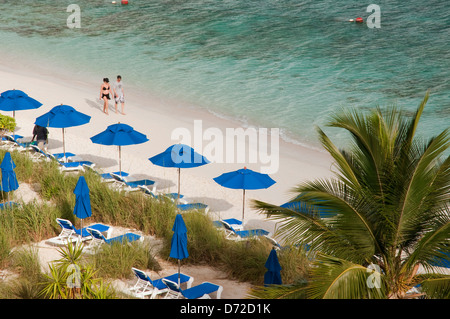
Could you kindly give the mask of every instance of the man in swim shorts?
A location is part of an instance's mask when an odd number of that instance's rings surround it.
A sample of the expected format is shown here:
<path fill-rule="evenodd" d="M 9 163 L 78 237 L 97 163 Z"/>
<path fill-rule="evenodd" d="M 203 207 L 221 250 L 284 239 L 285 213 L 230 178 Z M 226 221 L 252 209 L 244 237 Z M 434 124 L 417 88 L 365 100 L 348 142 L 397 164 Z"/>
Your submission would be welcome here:
<path fill-rule="evenodd" d="M 120 101 L 121 104 L 122 114 L 126 114 L 124 112 L 124 95 L 123 84 L 121 81 L 121 77 L 119 74 L 117 77 L 117 81 L 115 82 L 113 90 L 114 90 L 115 104 L 115 109 L 117 114 L 117 105 Z"/>
<path fill-rule="evenodd" d="M 38 146 L 41 150 L 46 151 L 46 146 L 48 143 L 48 131 L 46 127 L 38 126 L 40 125 L 35 125 L 34 129 L 33 130 L 33 136 L 31 140 L 31 142 L 36 138 Z"/>

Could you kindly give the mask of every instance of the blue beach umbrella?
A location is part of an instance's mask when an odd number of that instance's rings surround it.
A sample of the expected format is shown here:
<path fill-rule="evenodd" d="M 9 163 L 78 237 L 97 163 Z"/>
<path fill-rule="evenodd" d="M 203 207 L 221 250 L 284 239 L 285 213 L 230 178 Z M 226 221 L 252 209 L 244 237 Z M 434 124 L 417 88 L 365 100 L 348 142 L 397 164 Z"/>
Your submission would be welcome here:
<path fill-rule="evenodd" d="M 215 182 L 224 187 L 235 189 L 243 189 L 243 200 L 242 217 L 242 221 L 244 220 L 245 200 L 245 190 L 265 189 L 271 186 L 276 183 L 269 175 L 253 171 L 245 167 L 236 171 L 225 173 L 217 177 L 213 178 Z"/>
<path fill-rule="evenodd" d="M 140 144 L 148 141 L 149 140 L 146 135 L 139 132 L 135 130 L 131 126 L 119 122 L 119 123 L 108 126 L 106 130 L 90 138 L 93 143 L 104 145 L 114 145 L 119 147 L 119 172 L 122 176 L 121 161 L 121 146 Z"/>
<path fill-rule="evenodd" d="M 36 118 L 35 123 L 37 125 L 44 127 L 62 128 L 63 144 L 63 148 L 64 158 L 66 157 L 65 146 L 65 137 L 64 139 L 65 128 L 70 127 L 83 125 L 89 123 L 91 116 L 82 113 L 77 111 L 71 106 L 61 104 L 53 108 L 48 112 Z"/>
<path fill-rule="evenodd" d="M 83 228 L 82 223 L 83 219 L 91 216 L 92 214 L 90 199 L 90 194 L 89 196 L 90 191 L 88 186 L 85 180 L 84 176 L 80 176 L 73 192 L 76 196 L 74 210 L 73 212 L 75 216 L 81 219 L 81 231 Z"/>
<path fill-rule="evenodd" d="M 42 103 L 30 97 L 22 91 L 13 89 L 14 90 L 8 90 L 3 92 L 0 96 L 0 110 L 5 111 L 13 111 L 13 116 L 15 119 L 15 111 L 23 110 L 36 109 L 43 105 Z"/>
<path fill-rule="evenodd" d="M 43 105 L 42 103 L 30 97 L 22 91 L 13 89 L 15 90 L 8 90 L 1 93 L 0 98 L 0 110 L 5 111 L 13 111 L 13 117 L 15 117 L 15 111 L 21 110 L 36 109 Z"/>
<path fill-rule="evenodd" d="M 200 154 L 194 151 L 194 149 L 187 145 L 183 144 L 175 144 L 167 148 L 164 152 L 163 152 L 148 159 L 155 165 L 165 167 L 169 167 L 178 168 L 178 198 L 180 195 L 180 175 L 181 168 L 192 168 L 201 166 L 210 163 L 208 159 Z"/>
<path fill-rule="evenodd" d="M 175 220 L 172 230 L 174 233 L 172 237 L 171 244 L 170 257 L 178 259 L 178 284 L 180 284 L 180 268 L 181 260 L 189 256 L 187 248 L 187 229 L 184 221 L 181 214 L 177 214 Z"/>
<path fill-rule="evenodd" d="M 264 278 L 264 284 L 265 286 L 274 285 L 281 285 L 282 283 L 281 274 L 280 272 L 282 268 L 281 267 L 278 259 L 277 254 L 275 249 L 272 249 L 267 260 L 265 264 L 265 267 L 269 270 L 265 273 Z"/>
<path fill-rule="evenodd" d="M 1 185 L 2 191 L 8 193 L 8 202 L 9 200 L 9 192 L 16 190 L 19 186 L 16 175 L 14 170 L 16 166 L 9 152 L 6 152 L 1 164 L 0 163 L 1 174 L 2 172 Z"/>

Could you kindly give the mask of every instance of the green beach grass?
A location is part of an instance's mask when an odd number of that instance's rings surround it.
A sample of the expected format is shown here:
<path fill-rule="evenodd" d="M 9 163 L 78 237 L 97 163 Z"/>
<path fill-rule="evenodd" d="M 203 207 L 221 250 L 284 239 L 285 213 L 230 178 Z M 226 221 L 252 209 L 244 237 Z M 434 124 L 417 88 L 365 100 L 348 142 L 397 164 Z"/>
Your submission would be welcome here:
<path fill-rule="evenodd" d="M 162 240 L 162 248 L 157 250 L 146 243 L 139 245 L 113 245 L 86 259 L 95 269 L 95 276 L 108 280 L 133 278 L 131 267 L 159 271 L 161 267 L 156 260 L 156 256 L 176 263 L 169 256 L 173 224 L 176 214 L 176 206 L 168 199 L 147 197 L 141 192 L 126 192 L 114 189 L 104 183 L 95 172 L 85 171 L 83 173 L 90 190 L 92 214 L 84 223 L 102 223 L 114 226 L 135 229 L 146 235 L 154 236 Z M 61 230 L 55 221 L 57 217 L 66 218 L 80 228 L 80 222 L 73 214 L 75 199 L 73 192 L 80 174 L 60 172 L 56 163 L 45 161 L 33 162 L 29 155 L 13 151 L 11 155 L 17 167 L 15 171 L 20 184 L 27 183 L 40 195 L 42 202 L 21 203 L 19 207 L 3 210 L 0 220 L 0 267 L 22 274 L 22 269 L 36 267 L 36 254 L 29 252 L 27 258 L 20 258 L 22 264 L 26 261 L 27 266 L 18 266 L 17 253 L 13 254 L 21 245 L 37 242 L 56 236 Z M 223 232 L 214 226 L 210 217 L 203 213 L 194 211 L 182 214 L 188 230 L 188 244 L 189 258 L 183 260 L 181 264 L 207 264 L 223 271 L 233 280 L 245 281 L 258 286 L 262 286 L 264 274 L 267 270 L 264 266 L 272 246 L 265 238 L 246 241 L 234 241 L 226 239 Z M 304 253 L 297 249 L 285 249 L 278 252 L 284 284 L 306 279 L 308 263 Z M 27 281 L 17 280 L 19 287 L 0 287 L 0 297 L 9 298 L 19 298 L 36 296 L 35 287 L 44 275 L 35 270 L 39 275 L 27 276 Z M 0 150 L 2 159 L 6 151 Z M 14 195 L 10 195 L 10 199 L 14 200 Z M 29 281 L 36 278 L 35 283 Z"/>

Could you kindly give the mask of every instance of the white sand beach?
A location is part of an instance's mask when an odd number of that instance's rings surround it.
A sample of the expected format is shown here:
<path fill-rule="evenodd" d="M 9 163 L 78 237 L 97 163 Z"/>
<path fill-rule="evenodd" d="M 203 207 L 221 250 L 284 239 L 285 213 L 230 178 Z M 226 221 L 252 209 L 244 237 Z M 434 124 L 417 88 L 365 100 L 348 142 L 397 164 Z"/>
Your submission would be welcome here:
<path fill-rule="evenodd" d="M 90 123 L 82 126 L 65 129 L 65 139 L 66 151 L 74 153 L 83 159 L 94 162 L 98 170 L 109 172 L 118 170 L 118 148 L 113 146 L 105 146 L 92 143 L 89 138 L 106 129 L 108 125 L 120 122 L 130 125 L 136 130 L 147 135 L 149 141 L 142 144 L 122 147 L 122 170 L 130 173 L 129 180 L 147 178 L 157 181 L 159 192 L 177 192 L 177 170 L 154 165 L 147 159 L 165 150 L 170 145 L 180 142 L 171 138 L 172 131 L 180 127 L 194 133 L 194 120 L 202 120 L 203 129 L 217 128 L 223 132 L 228 128 L 240 127 L 239 123 L 217 117 L 194 107 L 188 107 L 176 101 L 163 100 L 144 92 L 136 92 L 127 88 L 125 79 L 125 115 L 114 113 L 114 104 L 110 102 L 109 116 L 102 112 L 102 103 L 99 99 L 99 91 L 102 75 L 97 83 L 74 81 L 43 72 L 39 75 L 25 69 L 13 71 L 4 66 L 0 66 L 0 91 L 15 89 L 21 90 L 41 102 L 43 106 L 34 110 L 19 111 L 15 114 L 17 125 L 16 133 L 24 136 L 24 141 L 31 140 L 35 119 L 59 104 L 66 104 L 92 117 Z M 277 225 L 251 209 L 250 204 L 251 199 L 259 199 L 275 204 L 281 204 L 293 198 L 291 189 L 301 182 L 331 176 L 331 159 L 325 152 L 288 143 L 280 139 L 279 167 L 278 171 L 270 175 L 277 183 L 268 189 L 246 191 L 245 221 L 250 228 L 256 226 L 274 233 Z M 245 167 L 259 172 L 261 165 L 249 163 L 211 163 L 201 167 L 181 170 L 181 191 L 185 196 L 208 204 L 211 212 L 217 218 L 241 218 L 242 210 L 242 191 L 224 188 L 212 180 L 220 174 Z M 62 152 L 62 129 L 50 128 L 48 152 Z M 237 282 L 234 286 L 229 284 L 224 290 L 223 298 L 242 298 L 247 285 Z M 201 275 L 208 276 L 204 270 L 199 270 L 195 282 L 224 280 L 221 274 L 213 272 L 204 280 Z M 115 76 L 110 74 L 110 82 L 115 81 Z M 12 116 L 12 112 L 2 112 L 2 114 Z M 26 190 L 21 189 L 23 197 L 27 194 Z M 232 289 L 241 290 L 236 294 Z M 200 154 L 202 149 L 196 149 Z M 194 272 L 194 268 L 187 270 Z"/>

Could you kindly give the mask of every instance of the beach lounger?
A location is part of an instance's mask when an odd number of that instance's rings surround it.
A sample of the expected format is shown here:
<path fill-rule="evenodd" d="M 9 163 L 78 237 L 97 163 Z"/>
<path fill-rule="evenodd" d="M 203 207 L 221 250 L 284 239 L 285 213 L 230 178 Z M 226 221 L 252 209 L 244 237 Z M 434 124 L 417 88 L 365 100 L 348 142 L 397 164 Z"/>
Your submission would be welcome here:
<path fill-rule="evenodd" d="M 6 135 L 3 140 L 7 142 L 8 148 L 9 151 L 13 151 L 15 150 L 20 152 L 29 151 L 30 149 L 31 143 L 26 143 L 19 141 L 19 140 L 23 138 L 23 136 L 17 135 Z"/>
<path fill-rule="evenodd" d="M 154 198 L 166 197 L 170 199 L 174 202 L 175 202 L 180 199 L 181 204 L 177 204 L 177 208 L 181 211 L 198 210 L 204 209 L 206 213 L 209 211 L 209 206 L 205 204 L 201 203 L 190 203 L 188 200 L 184 199 L 184 195 L 180 194 L 178 198 L 178 193 L 162 193 L 158 195 L 156 195 L 154 191 L 150 190 L 147 186 L 143 185 L 139 185 L 139 187 L 144 193 L 145 194 L 150 196 Z"/>
<path fill-rule="evenodd" d="M 111 183 L 116 181 L 110 173 L 101 173 L 94 169 L 94 167 L 90 165 L 87 165 L 83 164 L 84 169 L 92 172 L 100 177 L 101 181 L 107 183 Z M 122 174 L 124 174 L 128 175 L 128 173 L 122 172 Z M 118 174 L 121 172 L 117 172 L 113 174 Z"/>
<path fill-rule="evenodd" d="M 64 158 L 64 153 L 55 153 L 53 154 L 47 153 L 40 149 L 37 145 L 31 144 L 30 144 L 29 148 L 35 151 L 34 155 L 38 158 L 43 158 L 46 160 L 50 160 L 55 159 L 59 161 L 60 160 L 65 158 L 68 160 L 77 156 L 75 154 L 68 152 L 66 152 Z"/>
<path fill-rule="evenodd" d="M 4 135 L 6 136 L 1 136 L 1 140 L 3 143 L 5 145 L 9 147 L 21 142 L 19 140 L 23 138 L 23 136 L 19 135 Z"/>
<path fill-rule="evenodd" d="M 131 269 L 137 278 L 137 281 L 133 287 L 129 288 L 129 292 L 134 296 L 138 298 L 144 298 L 148 296 L 151 299 L 153 299 L 160 294 L 167 293 L 169 289 L 164 283 L 161 278 L 156 280 L 152 280 L 144 271 L 134 268 Z M 180 284 L 184 285 L 188 288 L 190 288 L 194 279 L 193 277 L 188 276 L 184 274 L 180 274 Z M 176 282 L 178 282 L 178 273 L 174 274 L 163 278 Z"/>
<path fill-rule="evenodd" d="M 54 158 L 53 154 L 48 154 L 49 157 L 57 162 L 60 166 L 60 170 L 63 171 L 72 171 L 83 170 L 86 165 L 93 167 L 96 165 L 92 162 L 88 161 L 79 161 L 69 162 L 65 163 L 60 161 L 55 157 Z"/>
<path fill-rule="evenodd" d="M 211 299 L 210 295 L 214 293 L 216 295 L 216 299 L 220 299 L 223 288 L 222 286 L 218 285 L 208 282 L 204 282 L 199 285 L 186 289 L 181 289 L 177 283 L 173 281 L 168 279 L 162 278 L 162 280 L 166 285 L 169 289 L 168 293 L 166 294 L 164 298 L 170 298 L 201 299 Z"/>
<path fill-rule="evenodd" d="M 156 182 L 152 180 L 148 179 L 137 180 L 133 181 L 128 181 L 122 176 L 118 175 L 114 173 L 111 173 L 111 176 L 122 186 L 123 186 L 125 191 L 135 191 L 140 190 L 139 186 L 152 186 L 152 191 L 156 193 Z"/>
<path fill-rule="evenodd" d="M 36 159 L 43 159 L 48 161 L 51 160 L 51 159 L 46 152 L 42 151 L 37 145 L 31 144 L 29 148 L 35 152 L 33 154 Z"/>
<path fill-rule="evenodd" d="M 177 199 L 178 198 L 178 194 L 176 193 L 161 193 L 158 195 L 157 195 L 150 189 L 145 185 L 139 185 L 138 187 L 147 195 L 157 199 L 162 197 L 166 197 L 172 200 L 173 201 Z M 180 193 L 180 198 L 182 198 L 185 196 L 181 194 Z"/>
<path fill-rule="evenodd" d="M 109 237 L 112 230 L 112 227 L 99 223 L 85 227 L 81 229 L 75 228 L 72 223 L 68 220 L 60 218 L 56 218 L 57 223 L 61 227 L 61 231 L 59 235 L 46 241 L 50 244 L 57 245 L 64 245 L 70 242 L 80 241 L 78 240 L 84 241 L 88 240 L 92 238 L 91 234 L 87 231 L 87 227 L 92 228 L 102 233 L 106 233 L 106 237 Z"/>
<path fill-rule="evenodd" d="M 226 219 L 222 220 L 224 221 L 230 225 L 235 231 L 244 230 L 242 221 L 239 220 L 234 218 L 228 218 L 230 219 Z M 219 228 L 223 228 L 224 226 L 221 220 L 218 220 L 213 222 L 215 226 Z"/>
<path fill-rule="evenodd" d="M 225 228 L 227 232 L 226 238 L 228 239 L 243 240 L 253 237 L 262 236 L 270 236 L 270 232 L 267 231 L 262 229 L 239 230 L 234 229 L 230 224 L 223 220 L 221 220 L 221 221 Z"/>
<path fill-rule="evenodd" d="M 77 157 L 77 155 L 73 153 L 69 152 L 64 153 L 66 154 L 62 153 L 54 153 L 52 154 L 56 159 L 61 161 L 62 160 L 67 159 L 67 161 L 73 161 L 73 159 Z"/>
<path fill-rule="evenodd" d="M 133 233 L 129 233 L 111 238 L 105 238 L 101 232 L 93 228 L 87 227 L 87 232 L 92 235 L 92 239 L 87 247 L 85 247 L 87 252 L 94 252 L 104 244 L 108 244 L 110 245 L 116 243 L 130 243 L 136 241 L 143 241 L 143 237 L 137 234 Z"/>

